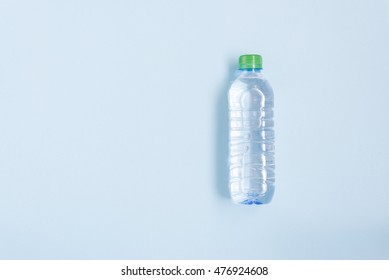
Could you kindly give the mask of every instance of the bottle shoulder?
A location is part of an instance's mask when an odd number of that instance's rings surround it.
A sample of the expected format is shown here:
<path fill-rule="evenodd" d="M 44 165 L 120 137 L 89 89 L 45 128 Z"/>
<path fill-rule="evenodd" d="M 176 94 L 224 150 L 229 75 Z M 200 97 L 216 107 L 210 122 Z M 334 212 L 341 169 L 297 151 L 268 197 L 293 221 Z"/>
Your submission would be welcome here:
<path fill-rule="evenodd" d="M 273 96 L 273 90 L 268 80 L 264 77 L 262 73 L 258 71 L 245 71 L 237 70 L 234 74 L 230 84 L 230 88 L 229 92 L 240 92 L 249 90 L 254 88 L 259 90 L 265 95 L 269 96 Z"/>

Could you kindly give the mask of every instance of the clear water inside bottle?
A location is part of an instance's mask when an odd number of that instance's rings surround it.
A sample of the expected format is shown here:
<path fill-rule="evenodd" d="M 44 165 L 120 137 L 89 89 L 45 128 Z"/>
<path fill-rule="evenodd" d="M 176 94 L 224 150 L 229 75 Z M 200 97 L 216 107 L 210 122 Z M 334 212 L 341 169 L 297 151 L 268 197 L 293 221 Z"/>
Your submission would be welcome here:
<path fill-rule="evenodd" d="M 228 97 L 229 103 L 229 154 L 230 174 L 229 183 L 230 191 L 233 202 L 240 204 L 264 204 L 270 202 L 274 194 L 275 174 L 274 145 L 274 122 L 273 117 L 274 97 L 272 89 L 269 84 L 263 77 L 260 70 L 254 69 L 248 70 L 239 70 L 236 74 L 236 78 L 233 82 L 229 91 Z"/>

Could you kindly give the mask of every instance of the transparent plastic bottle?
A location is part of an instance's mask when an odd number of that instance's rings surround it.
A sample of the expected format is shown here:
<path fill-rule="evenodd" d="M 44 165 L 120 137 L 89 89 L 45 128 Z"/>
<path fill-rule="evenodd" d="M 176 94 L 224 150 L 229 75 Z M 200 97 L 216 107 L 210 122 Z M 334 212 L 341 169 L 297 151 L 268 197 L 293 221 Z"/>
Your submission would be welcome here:
<path fill-rule="evenodd" d="M 274 130 L 273 110 L 274 104 L 274 97 L 272 88 L 262 75 L 262 57 L 259 55 L 240 55 L 239 62 L 239 69 L 236 73 L 228 94 L 229 114 L 229 169 L 230 175 L 229 184 L 231 196 L 234 203 L 251 205 L 254 204 L 265 204 L 270 202 L 273 196 L 275 187 Z"/>

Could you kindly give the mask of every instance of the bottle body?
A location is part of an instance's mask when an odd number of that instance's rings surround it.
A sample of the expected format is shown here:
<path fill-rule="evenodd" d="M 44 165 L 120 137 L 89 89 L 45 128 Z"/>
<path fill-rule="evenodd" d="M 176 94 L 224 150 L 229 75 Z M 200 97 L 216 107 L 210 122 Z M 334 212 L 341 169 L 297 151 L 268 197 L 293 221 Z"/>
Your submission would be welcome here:
<path fill-rule="evenodd" d="M 272 88 L 267 81 L 263 77 L 260 69 L 242 69 L 237 72 L 228 94 L 229 112 L 229 170 L 230 174 L 229 185 L 231 196 L 234 203 L 243 204 L 262 204 L 269 203 L 273 197 L 275 185 L 274 130 L 273 110 L 274 106 L 274 97 Z"/>

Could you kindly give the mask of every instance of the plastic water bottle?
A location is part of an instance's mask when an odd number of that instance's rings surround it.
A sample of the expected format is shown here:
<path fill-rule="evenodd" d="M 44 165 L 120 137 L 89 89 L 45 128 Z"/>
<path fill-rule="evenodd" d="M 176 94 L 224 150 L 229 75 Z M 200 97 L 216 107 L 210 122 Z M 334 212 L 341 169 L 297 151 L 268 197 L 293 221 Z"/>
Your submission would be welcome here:
<path fill-rule="evenodd" d="M 229 153 L 230 175 L 229 184 L 231 196 L 234 203 L 251 205 L 269 203 L 273 196 L 275 188 L 274 127 L 273 113 L 274 101 L 273 91 L 267 80 L 264 79 L 261 72 L 262 68 L 262 58 L 260 55 L 250 54 L 240 56 L 239 61 L 239 69 L 236 73 L 228 94 L 229 112 Z"/>

